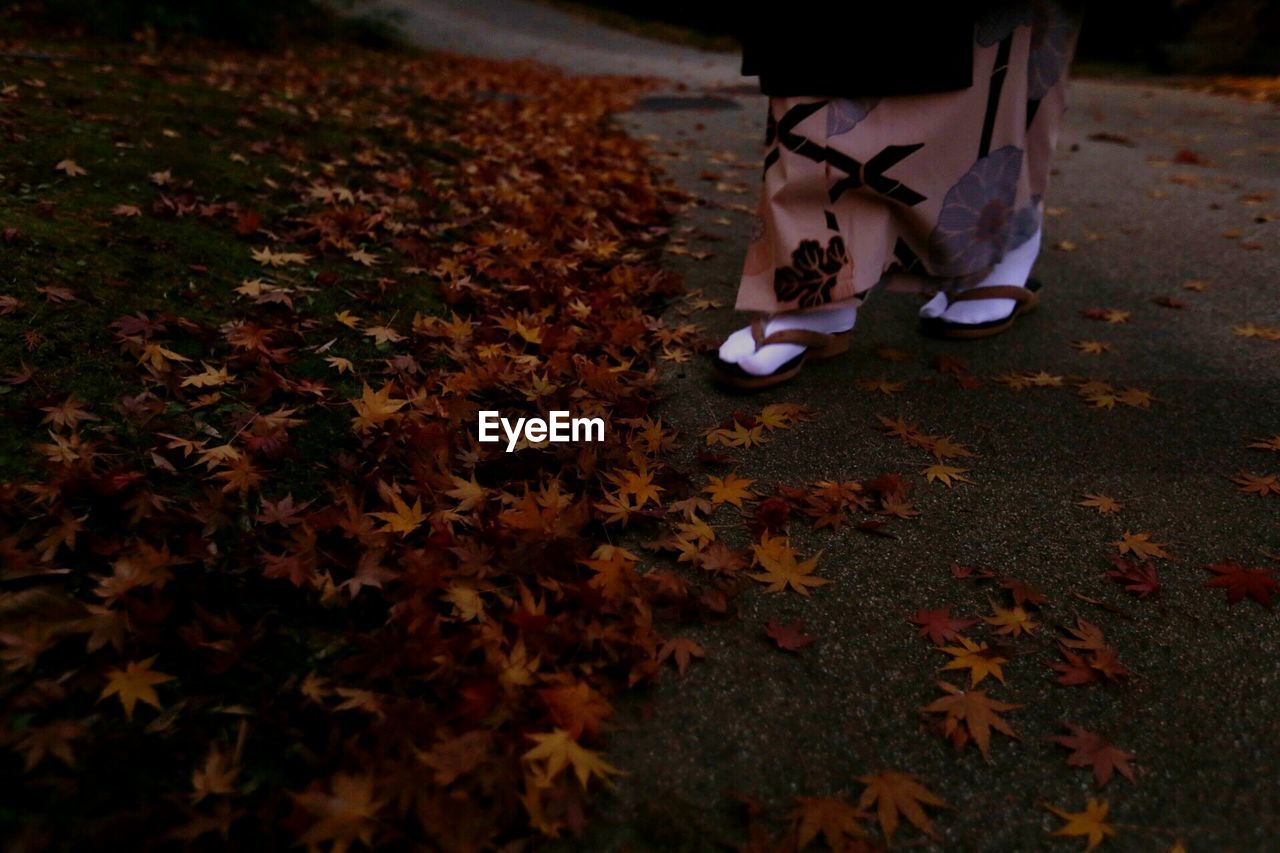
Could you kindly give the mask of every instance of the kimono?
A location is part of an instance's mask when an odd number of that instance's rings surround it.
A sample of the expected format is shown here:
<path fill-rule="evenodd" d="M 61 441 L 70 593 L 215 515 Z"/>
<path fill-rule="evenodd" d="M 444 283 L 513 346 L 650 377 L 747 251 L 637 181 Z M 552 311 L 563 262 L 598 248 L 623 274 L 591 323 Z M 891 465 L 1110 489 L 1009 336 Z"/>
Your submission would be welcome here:
<path fill-rule="evenodd" d="M 815 61 L 805 73 L 775 62 L 785 51 L 769 52 L 760 41 L 745 40 L 743 69 L 755 68 L 769 97 L 761 184 L 735 306 L 739 310 L 773 313 L 861 303 L 876 285 L 902 290 L 957 292 L 982 281 L 1007 252 L 1021 245 L 1040 228 L 1051 158 L 1067 96 L 1067 73 L 1078 31 L 1077 18 L 1060 3 L 1039 0 L 965 6 L 939 15 L 956 29 L 944 33 L 934 20 L 924 41 L 912 39 L 912 31 L 877 33 L 890 40 L 876 49 L 902 55 L 897 83 L 882 71 L 861 77 Z M 840 52 L 849 68 L 856 70 L 861 39 L 854 39 Z M 917 44 L 938 44 L 942 56 L 936 64 L 914 52 Z M 908 67 L 913 61 L 928 67 L 917 74 Z"/>

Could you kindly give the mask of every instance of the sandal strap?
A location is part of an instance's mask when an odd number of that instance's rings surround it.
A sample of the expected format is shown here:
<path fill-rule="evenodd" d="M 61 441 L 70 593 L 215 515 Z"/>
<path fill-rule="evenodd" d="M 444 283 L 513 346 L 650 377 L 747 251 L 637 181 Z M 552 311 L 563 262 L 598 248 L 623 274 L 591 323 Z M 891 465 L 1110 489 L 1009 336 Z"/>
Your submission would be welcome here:
<path fill-rule="evenodd" d="M 759 347 L 767 346 L 771 344 L 793 344 L 803 346 L 807 348 L 816 348 L 829 346 L 835 340 L 832 335 L 815 331 L 802 329 L 791 329 L 777 331 L 765 337 Z"/>
<path fill-rule="evenodd" d="M 973 287 L 955 294 L 948 295 L 948 304 L 964 301 L 1003 298 L 1013 299 L 1020 303 L 1030 302 L 1034 297 L 1034 293 L 1024 287 L 1012 285 L 995 285 L 993 286 Z"/>
<path fill-rule="evenodd" d="M 792 329 L 780 330 L 766 335 L 765 331 L 767 318 L 759 315 L 753 318 L 751 325 L 751 333 L 757 350 L 772 344 L 791 344 L 798 345 L 808 348 L 820 348 L 830 346 L 836 337 L 831 334 L 803 329 Z"/>

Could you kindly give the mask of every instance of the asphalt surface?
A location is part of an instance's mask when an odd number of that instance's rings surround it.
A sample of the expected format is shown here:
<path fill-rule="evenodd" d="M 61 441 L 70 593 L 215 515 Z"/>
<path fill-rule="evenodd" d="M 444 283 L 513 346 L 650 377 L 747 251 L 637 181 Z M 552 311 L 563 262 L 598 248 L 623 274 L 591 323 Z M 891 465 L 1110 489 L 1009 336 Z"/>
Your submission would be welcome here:
<path fill-rule="evenodd" d="M 1180 838 L 1190 850 L 1275 850 L 1280 836 L 1280 615 L 1251 601 L 1229 605 L 1222 590 L 1205 588 L 1206 564 L 1234 558 L 1254 567 L 1280 564 L 1279 496 L 1243 494 L 1228 478 L 1240 471 L 1280 473 L 1280 454 L 1245 448 L 1252 439 L 1280 434 L 1280 342 L 1238 336 L 1234 326 L 1280 326 L 1280 112 L 1275 107 L 1139 83 L 1075 80 L 1048 202 L 1045 247 L 1035 273 L 1045 284 L 1041 308 L 1000 337 L 974 342 L 938 342 L 916 333 L 914 295 L 877 293 L 860 314 L 852 352 L 775 390 L 746 398 L 715 389 L 700 362 L 668 366 L 663 417 L 686 435 L 680 462 L 690 464 L 704 432 L 729 414 L 784 400 L 813 406 L 816 418 L 737 456 L 736 471 L 762 488 L 899 473 L 911 479 L 919 518 L 891 522 L 892 539 L 792 526 L 793 542 L 803 556 L 822 551 L 817 574 L 833 581 L 806 598 L 754 589 L 736 599 L 737 619 L 678 631 L 706 647 L 706 660 L 625 701 L 608 758 L 629 773 L 597 806 L 584 838 L 564 842 L 565 849 L 716 849 L 745 842 L 741 807 L 728 791 L 758 797 L 779 835 L 796 796 L 858 795 L 858 776 L 888 768 L 909 771 L 952 806 L 932 813 L 942 850 L 1083 849 L 1083 841 L 1049 836 L 1061 823 L 1044 804 L 1080 812 L 1091 795 L 1110 802 L 1111 850 L 1165 850 Z M 714 89 L 726 108 L 631 112 L 617 119 L 649 141 L 672 180 L 700 200 L 680 213 L 668 262 L 695 289 L 727 306 L 691 315 L 716 340 L 744 322 L 731 311 L 762 157 L 765 99 L 738 91 L 737 57 L 712 56 L 614 34 L 531 3 L 486 1 L 476 4 L 413 2 L 407 22 L 449 20 L 449 26 L 405 28 L 423 46 L 552 60 L 575 72 L 666 73 L 680 98 Z M 906 617 L 918 608 L 950 606 L 957 616 L 980 618 L 1003 592 L 951 576 L 951 563 L 984 566 L 1035 585 L 1047 598 L 1034 639 L 1017 639 L 1004 684 L 984 682 L 993 697 L 1025 706 L 1006 715 L 1021 740 L 993 735 L 990 764 L 971 746 L 957 757 L 918 709 L 936 698 L 942 656 L 916 636 Z M 1134 674 L 1125 685 L 1060 686 L 1052 682 L 1056 628 L 1080 617 L 1096 623 Z M 975 482 L 946 489 L 919 476 L 930 457 L 877 429 L 876 415 L 895 416 L 968 445 L 979 455 L 958 462 Z M 1124 531 L 1150 532 L 1175 558 L 1156 561 L 1164 589 L 1153 599 L 1137 600 L 1106 579 L 1107 556 Z M 1102 790 L 1050 738 L 1068 721 L 1095 730 L 1136 756 L 1137 782 L 1117 778 Z M 992 380 L 1001 373 L 1041 370 L 1151 391 L 1151 408 L 1091 409 L 1070 386 L 1014 391 Z M 771 647 L 762 630 L 769 618 L 802 622 L 817 642 L 794 655 Z M 968 390 L 932 366 L 938 355 L 958 357 L 982 385 Z M 1106 493 L 1124 505 L 1108 518 L 1076 505 L 1085 493 Z M 726 542 L 749 544 L 731 507 L 714 517 Z M 906 383 L 893 397 L 859 389 L 858 380 L 882 377 Z M 1129 323 L 1109 324 L 1082 316 L 1091 307 L 1131 311 Z M 1070 345 L 1084 339 L 1108 342 L 1111 352 L 1087 356 Z M 904 825 L 894 842 L 931 847 L 919 832 Z M 900 363 L 876 356 L 884 345 L 910 354 Z M 1157 297 L 1175 297 L 1185 308 L 1157 306 Z M 978 626 L 971 636 L 994 641 L 990 628 Z"/>

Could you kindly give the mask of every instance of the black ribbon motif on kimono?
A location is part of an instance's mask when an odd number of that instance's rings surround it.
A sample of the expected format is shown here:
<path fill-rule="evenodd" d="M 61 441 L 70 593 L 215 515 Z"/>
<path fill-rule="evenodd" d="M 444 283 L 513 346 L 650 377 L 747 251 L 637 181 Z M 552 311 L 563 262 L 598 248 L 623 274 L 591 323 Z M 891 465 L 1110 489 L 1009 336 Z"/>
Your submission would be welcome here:
<path fill-rule="evenodd" d="M 828 196 L 833 203 L 847 190 L 865 187 L 909 207 L 924 201 L 927 197 L 883 173 L 922 147 L 924 143 L 888 146 L 865 163 L 828 146 L 821 145 L 795 132 L 795 127 L 802 121 L 826 105 L 828 100 L 797 105 L 791 109 L 777 122 L 769 115 L 766 132 L 766 145 L 772 145 L 775 141 L 790 151 L 818 163 L 826 162 L 848 175 L 830 187 Z M 779 158 L 779 149 L 775 147 L 766 156 L 764 164 L 765 173 Z"/>

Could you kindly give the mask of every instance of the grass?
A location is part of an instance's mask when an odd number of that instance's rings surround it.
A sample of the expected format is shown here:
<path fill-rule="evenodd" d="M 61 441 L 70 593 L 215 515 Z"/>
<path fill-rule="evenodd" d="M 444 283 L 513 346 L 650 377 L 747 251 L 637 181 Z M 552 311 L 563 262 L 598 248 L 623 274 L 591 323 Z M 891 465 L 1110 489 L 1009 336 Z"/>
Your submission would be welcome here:
<path fill-rule="evenodd" d="M 122 316 L 145 314 L 153 318 L 177 314 L 197 325 L 170 348 L 196 363 L 207 347 L 203 338 L 243 312 L 231 293 L 242 281 L 264 276 L 299 289 L 293 307 L 301 314 L 320 318 L 361 306 L 355 293 L 378 285 L 379 270 L 325 255 L 302 270 L 265 270 L 251 259 L 250 249 L 261 243 L 238 236 L 227 215 L 196 208 L 175 214 L 168 200 L 185 206 L 233 203 L 261 212 L 265 227 L 290 229 L 299 206 L 297 184 L 312 163 L 338 160 L 363 147 L 406 144 L 337 115 L 306 123 L 298 120 L 299 103 L 275 95 L 252 102 L 196 73 L 133 64 L 101 65 L 93 62 L 9 60 L 0 65 L 0 84 L 20 91 L 0 113 L 0 128 L 8 137 L 0 153 L 0 219 L 6 262 L 0 272 L 0 295 L 20 299 L 22 308 L 0 316 L 0 378 L 31 371 L 28 383 L 0 384 L 0 482 L 32 475 L 40 459 L 27 448 L 48 438 L 43 427 L 24 413 L 74 395 L 99 415 L 116 411 L 122 397 L 137 393 L 134 361 L 122 352 L 110 325 Z M 317 410 L 296 437 L 304 459 L 308 449 L 330 448 L 350 434 L 347 415 Z M 439 301 L 429 287 L 388 290 L 380 308 L 406 317 L 436 311 Z M 333 381 L 333 372 L 318 354 L 301 354 L 292 367 L 305 377 Z M 195 416 L 218 424 L 246 406 L 229 394 Z M 315 466 L 291 465 L 303 493 L 319 487 Z M 427 164 L 456 156 L 419 143 L 411 156 Z M 86 175 L 71 178 L 54 168 L 67 159 L 89 170 Z M 51 300 L 40 288 L 68 288 L 74 296 L 68 301 Z M 269 323 L 284 308 L 266 305 L 256 319 Z M 134 205 L 141 215 L 117 216 L 117 205 Z M 435 121 L 430 103 L 408 106 Z M 336 387 L 358 397 L 358 383 L 348 388 Z M 362 354 L 377 355 L 371 342 Z"/>

